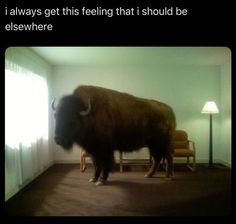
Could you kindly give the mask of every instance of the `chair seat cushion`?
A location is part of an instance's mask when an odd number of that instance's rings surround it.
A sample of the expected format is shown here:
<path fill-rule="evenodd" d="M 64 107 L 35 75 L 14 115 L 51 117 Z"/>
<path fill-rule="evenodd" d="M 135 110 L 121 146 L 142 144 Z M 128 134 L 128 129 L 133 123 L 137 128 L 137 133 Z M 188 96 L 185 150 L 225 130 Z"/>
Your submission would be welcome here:
<path fill-rule="evenodd" d="M 192 150 L 186 149 L 175 149 L 174 152 L 174 156 L 176 157 L 180 156 L 178 157 L 194 156 L 194 152 Z"/>
<path fill-rule="evenodd" d="M 186 140 L 176 140 L 174 143 L 174 147 L 175 149 L 179 149 L 188 148 L 188 141 Z"/>

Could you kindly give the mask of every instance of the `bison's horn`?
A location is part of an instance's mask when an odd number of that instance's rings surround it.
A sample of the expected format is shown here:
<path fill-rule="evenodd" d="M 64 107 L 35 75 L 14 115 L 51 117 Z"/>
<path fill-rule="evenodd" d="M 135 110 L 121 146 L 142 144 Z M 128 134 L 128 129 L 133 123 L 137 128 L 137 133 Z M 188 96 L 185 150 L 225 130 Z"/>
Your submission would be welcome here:
<path fill-rule="evenodd" d="M 91 103 L 89 98 L 88 101 L 88 108 L 86 110 L 82 111 L 80 111 L 80 115 L 84 116 L 88 115 L 91 111 Z"/>
<path fill-rule="evenodd" d="M 56 110 L 54 103 L 55 105 L 55 102 L 56 98 L 54 98 L 51 103 L 52 110 L 56 111 L 54 110 Z"/>

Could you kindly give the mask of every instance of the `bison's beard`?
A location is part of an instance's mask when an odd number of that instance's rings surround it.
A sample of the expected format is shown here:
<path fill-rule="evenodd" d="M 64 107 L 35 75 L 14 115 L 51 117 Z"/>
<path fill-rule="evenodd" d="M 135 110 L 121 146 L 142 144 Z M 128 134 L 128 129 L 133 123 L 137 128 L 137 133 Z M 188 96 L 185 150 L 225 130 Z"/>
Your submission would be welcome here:
<path fill-rule="evenodd" d="M 67 144 L 60 145 L 64 148 L 62 149 L 65 149 L 66 151 L 70 151 L 72 149 L 73 143 L 69 143 Z"/>
<path fill-rule="evenodd" d="M 73 143 L 72 141 L 66 140 L 61 140 L 61 141 L 56 143 L 59 145 L 64 149 L 68 151 L 71 149 L 72 149 Z"/>
<path fill-rule="evenodd" d="M 57 144 L 64 148 L 64 149 L 68 149 L 67 150 L 72 148 L 74 142 L 72 137 L 67 135 L 68 136 L 64 135 L 63 135 L 56 133 L 55 137 L 54 138 L 54 139 L 56 143 Z"/>

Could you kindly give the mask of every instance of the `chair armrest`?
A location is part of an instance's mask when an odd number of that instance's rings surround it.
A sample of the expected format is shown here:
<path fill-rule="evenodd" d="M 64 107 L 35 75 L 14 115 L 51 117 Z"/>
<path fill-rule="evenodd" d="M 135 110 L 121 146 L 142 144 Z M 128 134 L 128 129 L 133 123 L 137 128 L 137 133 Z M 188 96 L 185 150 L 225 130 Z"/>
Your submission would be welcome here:
<path fill-rule="evenodd" d="M 192 149 L 195 154 L 195 142 L 191 140 L 188 140 L 189 148 L 190 149 Z"/>

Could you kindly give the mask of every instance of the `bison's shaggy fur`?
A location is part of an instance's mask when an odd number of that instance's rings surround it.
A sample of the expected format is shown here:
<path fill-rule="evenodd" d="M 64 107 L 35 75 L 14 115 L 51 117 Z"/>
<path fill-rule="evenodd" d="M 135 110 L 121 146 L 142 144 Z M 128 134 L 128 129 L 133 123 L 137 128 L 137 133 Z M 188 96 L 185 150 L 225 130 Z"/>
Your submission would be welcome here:
<path fill-rule="evenodd" d="M 71 148 L 73 143 L 77 143 L 83 147 L 92 156 L 95 169 L 95 173 L 92 181 L 97 182 L 100 176 L 100 183 L 104 183 L 108 177 L 114 158 L 114 150 L 124 151 L 129 152 L 140 149 L 142 147 L 148 147 L 153 159 L 153 164 L 146 176 L 151 177 L 154 173 L 162 157 L 167 158 L 168 166 L 167 172 L 168 176 L 172 175 L 173 167 L 173 150 L 172 143 L 173 135 L 176 125 L 175 116 L 173 110 L 167 105 L 161 102 L 140 98 L 124 93 L 99 87 L 89 86 L 79 86 L 72 94 L 62 98 L 57 106 L 55 116 L 56 120 L 55 141 L 66 149 Z"/>

